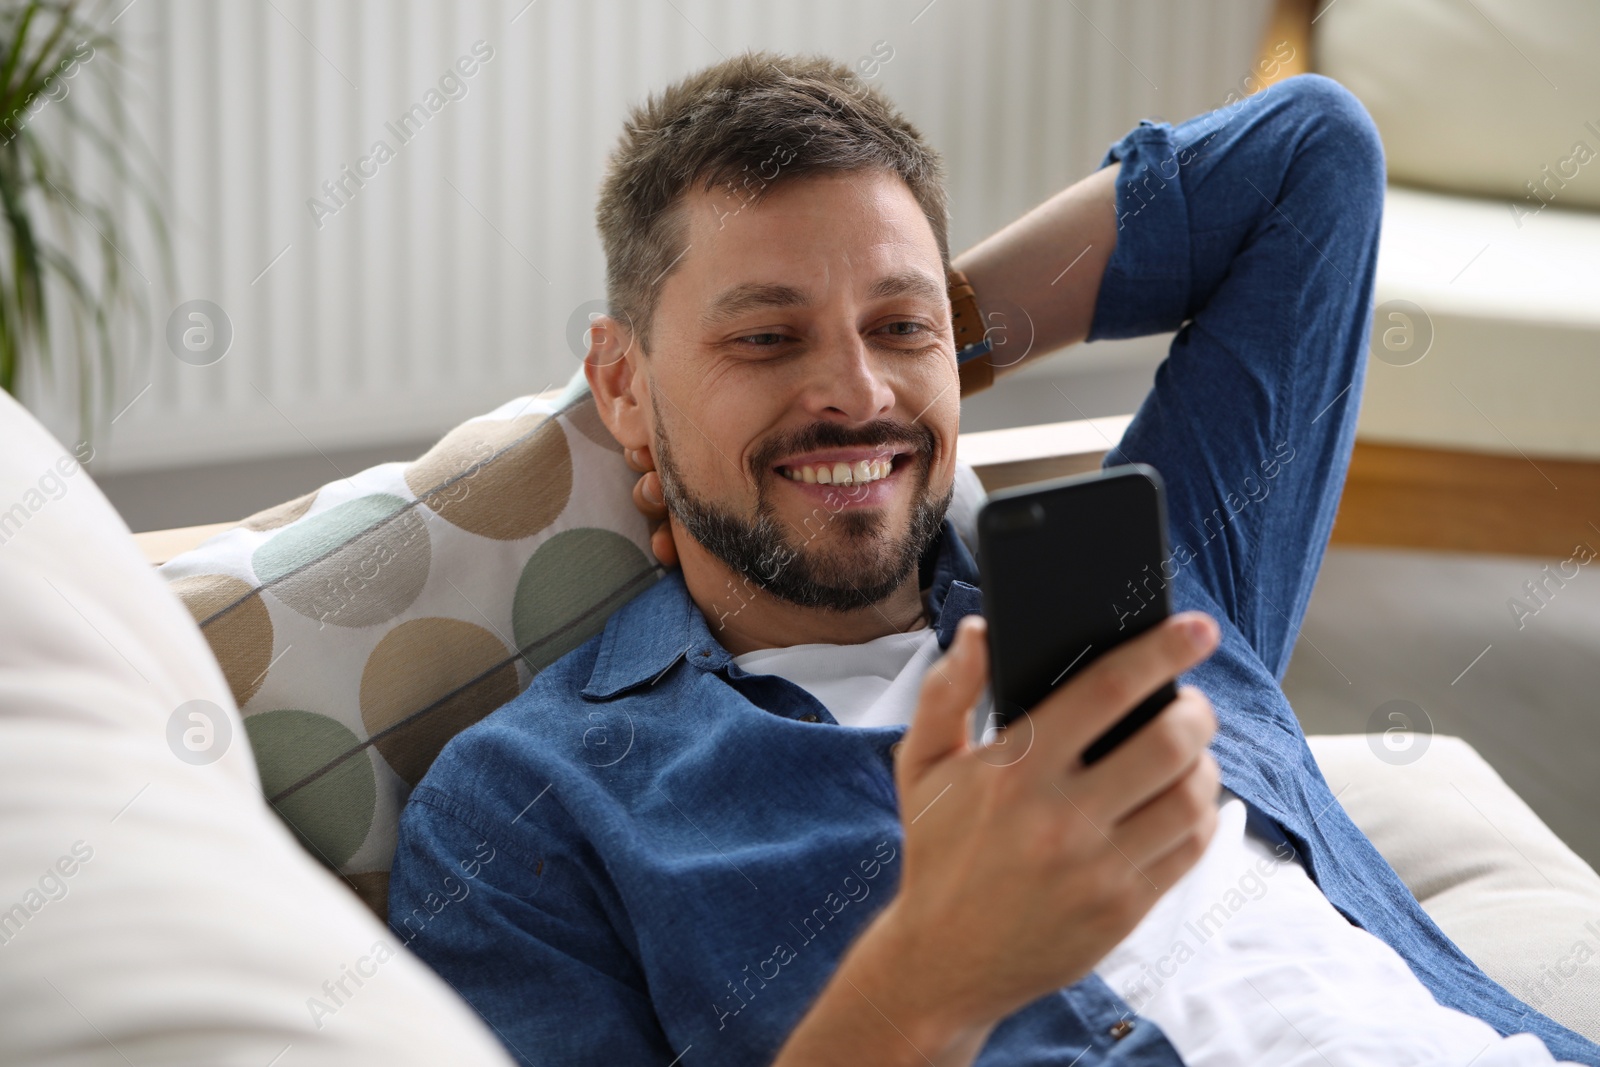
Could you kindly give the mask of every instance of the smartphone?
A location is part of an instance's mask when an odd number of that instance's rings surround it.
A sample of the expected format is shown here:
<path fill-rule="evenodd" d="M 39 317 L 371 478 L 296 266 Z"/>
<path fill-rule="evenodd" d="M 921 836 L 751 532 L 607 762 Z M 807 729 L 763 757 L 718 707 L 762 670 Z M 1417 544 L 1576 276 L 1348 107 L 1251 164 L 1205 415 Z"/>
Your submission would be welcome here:
<path fill-rule="evenodd" d="M 1168 545 L 1164 484 L 1156 468 L 1138 462 L 1009 489 L 991 496 L 978 514 L 978 556 L 991 663 L 991 727 L 1004 727 L 1113 647 L 1154 626 L 1171 614 L 1170 580 L 1176 573 Z M 1088 746 L 1081 758 L 1089 765 L 1106 755 L 1176 698 L 1176 679 L 1169 681 Z"/>

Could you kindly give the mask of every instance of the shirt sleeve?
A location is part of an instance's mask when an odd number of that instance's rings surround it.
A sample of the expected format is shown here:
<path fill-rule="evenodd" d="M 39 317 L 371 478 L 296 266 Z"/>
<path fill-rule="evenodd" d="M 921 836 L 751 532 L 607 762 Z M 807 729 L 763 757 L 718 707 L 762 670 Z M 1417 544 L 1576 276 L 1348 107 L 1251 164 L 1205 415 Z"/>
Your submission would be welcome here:
<path fill-rule="evenodd" d="M 596 894 L 566 861 L 527 855 L 505 835 L 479 831 L 463 812 L 423 786 L 403 809 L 389 892 L 389 926 L 404 943 L 473 1006 L 522 1065 L 670 1064 L 674 1058 L 649 999 L 641 969 L 603 910 Z"/>

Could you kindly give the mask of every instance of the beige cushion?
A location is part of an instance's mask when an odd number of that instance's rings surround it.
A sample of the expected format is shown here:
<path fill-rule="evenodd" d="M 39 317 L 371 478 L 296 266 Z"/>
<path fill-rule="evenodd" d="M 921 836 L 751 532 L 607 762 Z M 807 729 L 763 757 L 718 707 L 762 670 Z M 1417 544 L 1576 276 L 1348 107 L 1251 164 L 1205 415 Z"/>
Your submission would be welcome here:
<path fill-rule="evenodd" d="M 1317 70 L 1346 85 L 1370 111 L 1383 137 L 1390 181 L 1380 246 L 1372 353 L 1357 433 L 1365 440 L 1435 448 L 1600 459 L 1600 422 L 1592 414 L 1600 390 L 1600 196 L 1600 4 L 1588 0 L 1340 0 L 1323 5 L 1314 25 L 1313 57 Z"/>
<path fill-rule="evenodd" d="M 1600 380 L 1600 212 L 1549 211 L 1517 224 L 1502 202 L 1389 187 L 1380 241 L 1371 352 L 1357 432 L 1363 439 L 1431 447 L 1600 459 L 1600 420 L 1594 415 Z"/>
<path fill-rule="evenodd" d="M 1343 83 L 1367 106 L 1383 137 L 1391 180 L 1446 190 L 1483 195 L 1518 204 L 1534 211 L 1543 199 L 1564 207 L 1600 207 L 1600 63 L 1600 4 L 1585 0 L 1341 0 L 1325 5 L 1314 26 L 1313 55 L 1317 70 Z M 1524 183 L 1547 183 L 1535 199 Z"/>
<path fill-rule="evenodd" d="M 1310 746 L 1332 790 L 1353 819 L 1395 869 L 1434 921 L 1489 975 L 1533 1007 L 1591 1039 L 1600 1040 L 1600 877 L 1553 833 L 1470 745 L 1456 737 L 1435 736 L 1414 763 L 1381 760 L 1364 735 L 1310 737 Z"/>
<path fill-rule="evenodd" d="M 258 778 L 229 686 L 185 607 L 141 557 L 126 527 L 84 470 L 9 396 L 0 392 L 0 699 L 0 1063 L 40 1065 L 213 1064 L 507 1064 L 498 1042 L 464 1003 L 363 907 L 355 895 L 311 859 L 261 800 Z"/>

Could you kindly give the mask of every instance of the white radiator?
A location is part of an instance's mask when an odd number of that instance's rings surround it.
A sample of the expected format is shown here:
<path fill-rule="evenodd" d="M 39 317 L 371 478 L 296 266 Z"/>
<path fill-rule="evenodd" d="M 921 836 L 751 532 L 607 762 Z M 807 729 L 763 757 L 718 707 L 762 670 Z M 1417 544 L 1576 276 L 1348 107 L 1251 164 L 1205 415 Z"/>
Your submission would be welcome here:
<path fill-rule="evenodd" d="M 578 365 L 566 336 L 573 311 L 603 296 L 603 263 L 592 215 L 597 184 L 626 106 L 684 73 L 748 47 L 825 52 L 847 61 L 888 55 L 876 78 L 947 157 L 953 216 L 952 251 L 959 251 L 1094 167 L 1108 144 L 1144 115 L 1176 120 L 1223 102 L 1249 72 L 1264 17 L 1264 0 L 932 0 L 781 0 L 512 0 L 451 4 L 413 0 L 140 0 L 117 20 L 130 68 L 125 97 L 167 178 L 178 265 L 178 292 L 163 292 L 152 258 L 143 261 L 155 307 L 151 351 L 129 354 L 98 465 L 105 472 L 421 439 L 502 401 L 564 381 Z M 174 358 L 163 337 L 170 312 L 191 299 L 214 302 L 233 327 L 230 350 L 217 362 Z M 69 416 L 49 415 L 64 439 L 72 432 Z"/>

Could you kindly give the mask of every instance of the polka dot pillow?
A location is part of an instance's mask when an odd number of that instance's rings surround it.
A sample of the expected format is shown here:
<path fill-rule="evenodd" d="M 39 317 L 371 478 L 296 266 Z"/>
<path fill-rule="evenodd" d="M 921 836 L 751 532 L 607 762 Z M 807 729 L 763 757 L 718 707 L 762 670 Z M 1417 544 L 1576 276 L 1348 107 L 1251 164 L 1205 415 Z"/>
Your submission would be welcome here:
<path fill-rule="evenodd" d="M 451 736 L 516 696 L 538 672 L 600 630 L 608 615 L 663 574 L 648 550 L 648 527 L 630 502 L 633 480 L 580 372 L 559 397 L 523 397 L 457 427 L 416 462 L 382 464 L 260 513 L 162 566 L 161 572 L 193 614 L 222 667 L 244 719 L 267 798 L 313 854 L 343 875 L 382 917 L 399 812 L 407 795 Z"/>
<path fill-rule="evenodd" d="M 449 738 L 513 698 L 544 668 L 600 631 L 611 613 L 665 574 L 648 549 L 648 527 L 630 500 L 635 478 L 604 426 L 581 370 L 560 394 L 520 398 L 462 424 L 415 462 L 382 464 L 255 515 L 164 565 L 160 571 L 193 614 L 223 669 L 242 714 L 267 799 L 313 854 L 344 876 L 373 910 L 384 917 L 398 815 L 407 797 Z M 971 468 L 960 468 L 951 518 L 966 535 L 983 492 Z"/>

